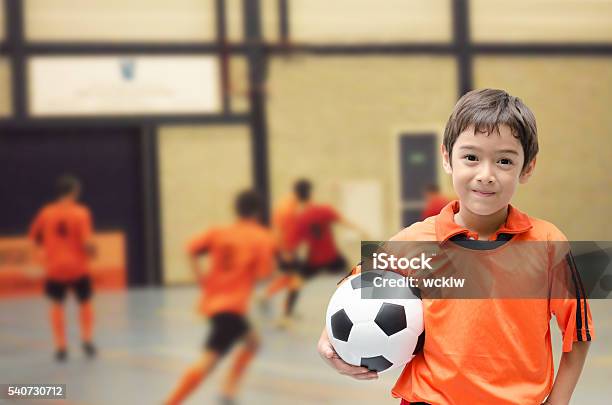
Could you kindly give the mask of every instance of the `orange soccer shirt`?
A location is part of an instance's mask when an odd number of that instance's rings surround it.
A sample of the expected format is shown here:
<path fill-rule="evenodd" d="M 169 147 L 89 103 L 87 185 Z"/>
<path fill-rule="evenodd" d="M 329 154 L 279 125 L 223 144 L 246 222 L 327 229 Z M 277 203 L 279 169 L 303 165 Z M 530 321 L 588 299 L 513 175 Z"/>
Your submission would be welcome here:
<path fill-rule="evenodd" d="M 189 254 L 207 253 L 211 256 L 210 268 L 205 279 L 199 309 L 203 315 L 212 316 L 221 312 L 230 312 L 243 315 L 247 312 L 249 300 L 256 280 L 268 276 L 272 270 L 275 245 L 272 236 L 268 230 L 254 221 L 248 220 L 241 220 L 227 227 L 214 228 L 193 240 L 188 246 Z"/>
<path fill-rule="evenodd" d="M 43 261 L 49 279 L 60 281 L 74 280 L 88 273 L 88 256 L 85 243 L 90 238 L 92 231 L 92 224 L 90 212 L 85 206 L 71 202 L 54 202 L 43 207 L 36 216 L 30 228 L 29 237 L 43 248 L 44 256 Z"/>
<path fill-rule="evenodd" d="M 551 390 L 554 375 L 550 328 L 551 315 L 555 315 L 559 327 L 563 335 L 563 352 L 572 351 L 572 342 L 593 340 L 595 336 L 588 302 L 577 288 L 577 296 L 568 298 L 506 299 L 423 299 L 424 321 L 426 335 L 423 349 L 405 368 L 392 390 L 393 396 L 411 402 L 423 401 L 433 405 L 479 405 L 540 404 Z M 393 237 L 391 241 L 434 241 L 443 242 L 463 234 L 469 238 L 479 239 L 477 235 L 455 223 L 454 215 L 459 209 L 459 201 L 453 201 L 444 207 L 438 215 L 412 225 Z M 516 245 L 522 241 L 566 241 L 565 237 L 553 224 L 528 216 L 510 205 L 506 221 L 489 240 L 497 240 L 499 234 L 514 235 L 507 243 Z"/>
<path fill-rule="evenodd" d="M 291 238 L 294 233 L 298 216 L 298 209 L 299 203 L 297 199 L 294 195 L 290 195 L 282 200 L 274 211 L 272 222 L 277 238 L 279 249 L 286 251 L 291 251 Z"/>

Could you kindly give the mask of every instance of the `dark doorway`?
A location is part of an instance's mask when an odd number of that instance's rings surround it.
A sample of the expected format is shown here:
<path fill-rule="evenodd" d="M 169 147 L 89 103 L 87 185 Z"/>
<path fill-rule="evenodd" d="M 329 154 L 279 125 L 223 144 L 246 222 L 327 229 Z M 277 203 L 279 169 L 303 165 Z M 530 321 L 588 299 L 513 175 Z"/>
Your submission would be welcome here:
<path fill-rule="evenodd" d="M 26 233 L 30 222 L 40 207 L 54 198 L 55 179 L 61 174 L 70 173 L 79 177 L 83 183 L 82 201 L 91 209 L 96 230 L 121 230 L 125 234 L 127 258 L 127 277 L 129 285 L 144 285 L 146 280 L 144 248 L 142 152 L 140 141 L 140 130 L 136 128 L 24 128 L 2 129 L 0 136 L 0 235 L 21 235 Z"/>
<path fill-rule="evenodd" d="M 405 227 L 420 220 L 421 213 L 424 207 L 423 192 L 424 187 L 430 184 L 437 184 L 436 135 L 432 134 L 402 134 L 400 140 L 400 170 L 401 192 L 401 214 L 402 226 Z"/>

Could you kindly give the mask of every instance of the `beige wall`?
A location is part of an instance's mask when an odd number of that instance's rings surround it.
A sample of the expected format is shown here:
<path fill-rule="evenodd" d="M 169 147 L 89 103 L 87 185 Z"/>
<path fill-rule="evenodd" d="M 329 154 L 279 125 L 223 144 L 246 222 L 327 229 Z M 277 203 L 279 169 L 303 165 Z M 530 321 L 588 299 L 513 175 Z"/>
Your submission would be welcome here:
<path fill-rule="evenodd" d="M 382 3 L 370 0 L 291 0 L 289 4 L 291 39 L 297 42 L 378 42 L 421 41 L 449 42 L 451 38 L 451 9 L 449 0 L 386 0 Z"/>
<path fill-rule="evenodd" d="M 275 42 L 279 40 L 279 28 L 280 20 L 278 4 L 278 0 L 260 0 L 262 17 L 262 34 L 265 40 L 268 41 Z"/>
<path fill-rule="evenodd" d="M 193 279 L 187 264 L 185 245 L 194 236 L 214 225 L 223 225 L 233 220 L 233 200 L 237 192 L 251 185 L 251 166 L 249 134 L 247 126 L 191 127 L 161 127 L 159 141 L 160 167 L 159 165 L 162 223 L 164 282 L 169 284 L 188 282 Z"/>
<path fill-rule="evenodd" d="M 6 24 L 5 17 L 4 13 L 5 3 L 6 0 L 0 0 L 0 41 L 4 40 L 6 36 Z"/>
<path fill-rule="evenodd" d="M 242 41 L 244 37 L 242 5 L 242 0 L 225 0 L 226 10 L 226 28 L 227 38 L 232 42 L 238 42 Z"/>
<path fill-rule="evenodd" d="M 129 0 L 25 0 L 25 18 L 26 38 L 30 40 L 43 41 L 64 40 L 97 41 L 210 41 L 216 37 L 214 0 Z"/>
<path fill-rule="evenodd" d="M 0 58 L 0 116 L 6 116 L 11 115 L 12 108 L 11 95 L 12 87 L 11 76 L 11 72 L 10 65 L 8 59 L 4 58 Z"/>
<path fill-rule="evenodd" d="M 248 111 L 249 107 L 249 98 L 248 69 L 247 58 L 240 56 L 235 56 L 230 58 L 230 91 L 231 111 L 237 113 L 243 113 Z"/>
<path fill-rule="evenodd" d="M 455 63 L 451 58 L 435 57 L 294 57 L 287 59 L 278 57 L 271 61 L 268 88 L 269 148 L 272 194 L 275 201 L 288 192 L 294 179 L 304 176 L 314 180 L 317 199 L 339 206 L 343 200 L 339 192 L 345 182 L 367 180 L 380 184 L 382 194 L 382 212 L 365 214 L 382 216 L 385 238 L 395 233 L 399 226 L 398 188 L 399 182 L 397 160 L 397 134 L 401 131 L 428 129 L 441 130 L 456 99 Z M 352 258 L 358 257 L 357 243 L 350 244 L 347 237 L 342 246 L 349 248 Z"/>
<path fill-rule="evenodd" d="M 494 41 L 511 42 L 519 41 L 536 42 L 549 42 L 553 41 L 568 42 L 585 42 L 612 41 L 612 2 L 607 0 L 471 0 L 470 4 L 471 14 L 471 35 L 474 40 L 480 42 Z"/>
<path fill-rule="evenodd" d="M 520 188 L 515 200 L 516 204 L 530 214 L 554 222 L 571 240 L 612 240 L 612 217 L 609 212 L 612 205 L 612 116 L 609 109 L 612 104 L 612 61 L 605 58 L 481 58 L 475 64 L 476 86 L 504 88 L 513 94 L 522 98 L 534 112 L 538 122 L 540 151 L 534 176 L 528 184 Z"/>

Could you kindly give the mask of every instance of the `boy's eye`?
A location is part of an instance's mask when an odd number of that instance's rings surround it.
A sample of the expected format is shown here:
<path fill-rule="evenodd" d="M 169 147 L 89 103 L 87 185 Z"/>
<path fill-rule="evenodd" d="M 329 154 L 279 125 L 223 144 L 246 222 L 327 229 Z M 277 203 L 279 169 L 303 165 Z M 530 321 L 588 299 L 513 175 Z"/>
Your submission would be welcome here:
<path fill-rule="evenodd" d="M 511 165 L 513 164 L 512 160 L 505 158 L 503 158 L 498 161 L 503 165 Z"/>
<path fill-rule="evenodd" d="M 463 157 L 463 158 L 469 161 L 477 161 L 477 157 L 475 155 L 471 154 L 468 154 Z"/>

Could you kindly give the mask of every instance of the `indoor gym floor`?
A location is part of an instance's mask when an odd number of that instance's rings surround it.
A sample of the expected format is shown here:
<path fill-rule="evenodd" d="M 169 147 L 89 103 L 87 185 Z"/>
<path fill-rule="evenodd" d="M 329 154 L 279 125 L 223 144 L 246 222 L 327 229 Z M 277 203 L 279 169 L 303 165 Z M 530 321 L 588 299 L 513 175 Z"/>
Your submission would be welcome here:
<path fill-rule="evenodd" d="M 0 301 L 0 383 L 67 383 L 67 399 L 63 401 L 44 401 L 46 403 L 86 404 L 159 404 L 173 387 L 186 367 L 197 358 L 208 327 L 197 315 L 194 309 L 198 294 L 196 287 L 134 289 L 118 292 L 98 292 L 95 297 L 96 319 L 96 340 L 100 355 L 92 362 L 84 358 L 79 346 L 76 306 L 70 299 L 67 309 L 70 349 L 68 363 L 56 364 L 52 358 L 52 349 L 46 302 L 42 297 L 13 298 Z M 323 363 L 316 352 L 316 343 L 323 324 L 326 304 L 338 278 L 326 276 L 315 279 L 305 287 L 296 310 L 302 318 L 288 331 L 275 329 L 273 322 L 262 316 L 253 308 L 252 320 L 262 335 L 262 349 L 247 372 L 239 398 L 241 404 L 398 404 L 388 393 L 400 371 L 387 373 L 376 381 L 356 381 L 335 373 Z M 592 344 L 586 366 L 571 404 L 608 405 L 612 397 L 612 387 L 609 382 L 612 374 L 612 317 L 607 300 L 593 300 L 591 304 L 598 340 Z M 224 362 L 186 403 L 191 404 L 215 404 L 220 383 L 229 362 Z M 554 354 L 557 363 L 560 345 L 557 325 L 553 324 Z M 0 400 L 0 403 L 25 404 L 42 402 L 22 400 L 10 402 Z"/>

